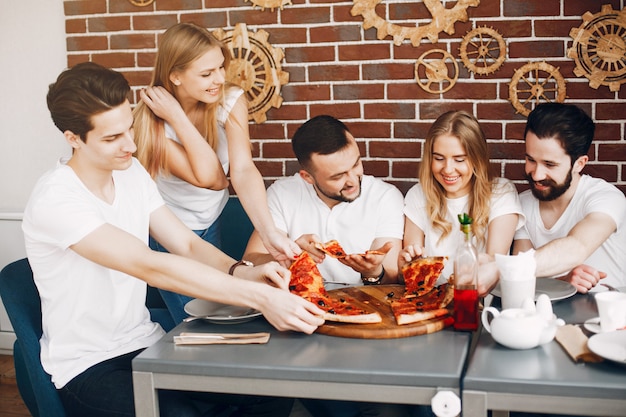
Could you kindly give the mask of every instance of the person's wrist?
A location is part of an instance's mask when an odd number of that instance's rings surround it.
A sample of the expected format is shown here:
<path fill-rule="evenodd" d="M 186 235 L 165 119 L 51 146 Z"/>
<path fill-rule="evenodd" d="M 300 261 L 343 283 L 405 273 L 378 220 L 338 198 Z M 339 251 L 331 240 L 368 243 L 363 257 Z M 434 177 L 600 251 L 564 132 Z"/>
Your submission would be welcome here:
<path fill-rule="evenodd" d="M 234 275 L 234 272 L 236 268 L 243 265 L 251 267 L 255 266 L 254 265 L 252 262 L 245 260 L 240 260 L 229 267 L 228 274 L 230 275 Z"/>
<path fill-rule="evenodd" d="M 380 285 L 384 276 L 385 272 L 384 266 L 381 266 L 381 271 L 378 275 L 374 276 L 367 276 L 361 275 L 361 278 L 364 285 Z"/>

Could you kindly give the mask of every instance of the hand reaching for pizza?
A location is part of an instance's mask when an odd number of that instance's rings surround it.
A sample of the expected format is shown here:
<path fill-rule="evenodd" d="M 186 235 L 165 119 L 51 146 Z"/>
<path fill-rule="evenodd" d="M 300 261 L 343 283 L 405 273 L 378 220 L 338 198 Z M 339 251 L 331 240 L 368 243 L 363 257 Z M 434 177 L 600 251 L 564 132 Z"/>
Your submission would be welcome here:
<path fill-rule="evenodd" d="M 386 254 L 393 248 L 393 244 L 391 242 L 387 242 L 381 247 L 374 250 L 369 250 L 364 253 L 358 254 L 349 254 L 342 257 L 338 257 L 339 262 L 350 267 L 357 272 L 358 272 L 363 276 L 375 276 L 380 274 L 381 266 Z"/>
<path fill-rule="evenodd" d="M 268 233 L 266 237 L 262 237 L 262 240 L 265 247 L 275 260 L 285 267 L 288 267 L 291 262 L 302 252 L 301 248 L 294 242 L 290 239 L 282 232 L 276 229 L 272 232 Z"/>
<path fill-rule="evenodd" d="M 399 255 L 398 262 L 398 270 L 401 271 L 404 266 L 408 263 L 420 257 L 424 256 L 423 248 L 417 245 L 406 245 L 401 251 Z"/>
<path fill-rule="evenodd" d="M 257 308 L 263 315 L 268 322 L 277 329 L 282 331 L 291 330 L 311 334 L 320 326 L 325 323 L 323 316 L 325 312 L 311 302 L 301 297 L 286 291 L 277 290 L 272 288 L 268 297 L 264 297 L 260 304 Z"/>
<path fill-rule="evenodd" d="M 323 249 L 323 245 L 318 235 L 314 234 L 304 234 L 295 241 L 302 250 L 308 252 L 313 260 L 317 263 L 321 263 L 325 258 L 326 253 Z"/>
<path fill-rule="evenodd" d="M 269 262 L 257 266 L 244 268 L 240 267 L 236 269 L 236 276 L 248 280 L 266 283 L 278 288 L 287 290 L 288 288 L 290 277 L 290 271 L 276 262 Z"/>

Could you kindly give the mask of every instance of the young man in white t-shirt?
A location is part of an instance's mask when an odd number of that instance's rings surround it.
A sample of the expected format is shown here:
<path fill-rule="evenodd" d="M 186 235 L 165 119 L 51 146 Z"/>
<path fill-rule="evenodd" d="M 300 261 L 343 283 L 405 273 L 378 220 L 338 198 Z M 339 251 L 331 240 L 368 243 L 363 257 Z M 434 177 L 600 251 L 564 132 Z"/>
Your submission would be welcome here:
<path fill-rule="evenodd" d="M 26 208 L 23 223 L 27 253 L 42 303 L 41 361 L 58 390 L 68 416 L 134 416 L 131 359 L 163 335 L 161 327 L 151 321 L 145 304 L 146 283 L 195 297 L 258 309 L 276 329 L 311 333 L 323 323 L 322 312 L 314 305 L 288 292 L 289 272 L 275 262 L 253 267 L 242 265 L 204 241 L 182 224 L 164 204 L 152 179 L 133 156 L 136 149 L 133 139 L 131 108 L 127 98 L 131 88 L 121 74 L 92 63 L 83 63 L 63 72 L 49 89 L 47 101 L 54 122 L 72 148 L 72 156 L 44 175 L 36 185 Z M 231 396 L 163 391 L 160 395 L 162 416 L 199 416 L 212 403 L 226 403 L 238 406 L 242 415 L 288 416 L 292 400 L 242 396 Z M 148 246 L 149 232 L 169 250 L 170 254 L 152 251 Z M 230 270 L 237 278 L 225 274 Z"/>
<path fill-rule="evenodd" d="M 581 293 L 596 290 L 607 290 L 597 285 L 604 282 L 614 286 L 626 286 L 626 258 L 623 251 L 626 246 L 626 198 L 620 190 L 603 180 L 581 174 L 588 160 L 587 154 L 594 135 L 595 125 L 589 116 L 577 106 L 558 103 L 545 103 L 536 107 L 529 115 L 525 131 L 526 151 L 525 175 L 531 188 L 521 194 L 520 198 L 527 225 L 516 233 L 513 250 L 515 254 L 535 247 L 536 277 L 555 277 L 570 282 Z"/>

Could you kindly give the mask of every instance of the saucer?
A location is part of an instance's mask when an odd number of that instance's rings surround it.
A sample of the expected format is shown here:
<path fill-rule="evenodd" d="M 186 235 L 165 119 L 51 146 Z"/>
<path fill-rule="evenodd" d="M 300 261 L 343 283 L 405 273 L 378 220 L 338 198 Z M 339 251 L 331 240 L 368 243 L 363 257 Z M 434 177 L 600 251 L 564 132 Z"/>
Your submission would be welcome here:
<path fill-rule="evenodd" d="M 596 318 L 592 318 L 585 321 L 584 326 L 585 329 L 592 333 L 602 333 L 602 331 L 600 323 L 600 318 L 598 317 L 594 317 Z"/>

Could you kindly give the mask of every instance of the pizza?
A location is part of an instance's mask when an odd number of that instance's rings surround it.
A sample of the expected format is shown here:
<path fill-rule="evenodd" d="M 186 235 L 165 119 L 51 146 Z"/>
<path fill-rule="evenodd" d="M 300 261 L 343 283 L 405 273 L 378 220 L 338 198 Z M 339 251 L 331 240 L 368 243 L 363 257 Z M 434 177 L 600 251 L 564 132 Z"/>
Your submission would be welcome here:
<path fill-rule="evenodd" d="M 398 325 L 403 325 L 450 315 L 450 311 L 447 307 L 452 301 L 454 297 L 454 286 L 452 281 L 436 286 L 435 285 L 444 268 L 445 257 L 421 257 L 403 266 L 401 271 L 405 282 L 405 294 L 399 299 L 392 299 L 390 307 Z"/>
<path fill-rule="evenodd" d="M 438 257 L 420 257 L 404 265 L 401 270 L 405 284 L 406 292 L 420 296 L 429 293 L 434 287 L 444 268 L 444 261 L 448 258 L 440 256 Z"/>
<path fill-rule="evenodd" d="M 452 302 L 454 294 L 454 287 L 452 282 L 448 282 L 433 288 L 427 294 L 418 295 L 406 291 L 404 295 L 399 299 L 392 299 L 390 307 L 398 325 L 403 325 L 436 318 L 446 316 L 450 314 L 450 310 L 446 307 Z"/>
<path fill-rule="evenodd" d="M 368 324 L 381 322 L 382 318 L 378 312 L 374 312 L 368 311 L 358 306 L 355 300 L 348 297 L 335 298 L 326 291 L 323 284 L 323 278 L 315 262 L 306 251 L 303 251 L 299 257 L 294 261 L 290 267 L 291 277 L 289 285 L 289 289 L 292 293 L 300 296 L 312 302 L 325 311 L 323 318 L 329 321 Z"/>
<path fill-rule="evenodd" d="M 342 247 L 337 240 L 331 240 L 323 244 L 319 243 L 315 243 L 315 247 L 330 256 L 337 258 L 343 258 L 347 256 L 346 251 Z M 368 250 L 364 253 L 359 254 L 363 256 L 370 254 L 381 255 L 385 255 L 386 253 L 381 251 L 375 250 Z"/>

